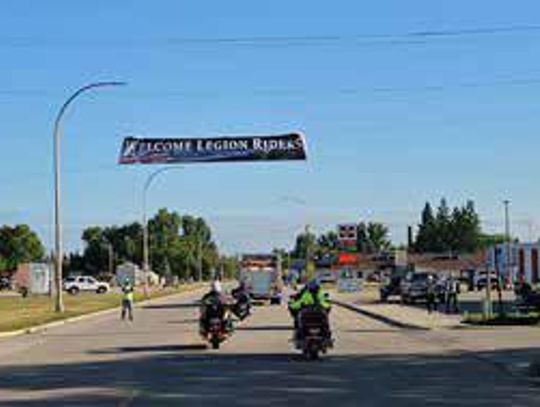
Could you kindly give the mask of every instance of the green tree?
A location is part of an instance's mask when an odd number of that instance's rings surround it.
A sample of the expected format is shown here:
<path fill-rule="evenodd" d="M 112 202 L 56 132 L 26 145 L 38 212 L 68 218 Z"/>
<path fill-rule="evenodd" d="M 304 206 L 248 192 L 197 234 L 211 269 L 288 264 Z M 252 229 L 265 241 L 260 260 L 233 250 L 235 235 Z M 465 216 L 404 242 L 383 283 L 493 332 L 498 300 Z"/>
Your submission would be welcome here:
<path fill-rule="evenodd" d="M 428 201 L 425 206 L 421 216 L 421 221 L 417 235 L 415 245 L 415 251 L 422 253 L 428 252 L 439 253 L 448 252 L 467 253 L 474 252 L 482 245 L 481 238 L 481 221 L 475 209 L 474 202 L 469 200 L 463 207 L 456 207 L 451 211 L 443 197 L 437 211 L 437 215 L 434 218 L 431 206 Z"/>
<path fill-rule="evenodd" d="M 415 250 L 419 252 L 427 252 L 432 250 L 434 246 L 435 237 L 437 232 L 435 219 L 431 205 L 428 201 L 426 203 L 423 210 L 422 209 L 421 220 L 416 238 L 415 246 Z"/>
<path fill-rule="evenodd" d="M 318 250 L 317 240 L 317 236 L 311 232 L 307 234 L 303 233 L 299 234 L 296 239 L 295 248 L 294 246 L 293 254 L 294 258 L 301 259 L 305 259 L 309 250 L 310 257 L 314 256 Z"/>
<path fill-rule="evenodd" d="M 362 222 L 358 224 L 357 231 L 357 248 L 360 253 L 373 253 L 389 249 L 391 245 L 388 234 L 389 234 L 388 228 L 384 224 L 377 222 L 372 222 L 366 223 Z"/>
<path fill-rule="evenodd" d="M 0 271 L 14 271 L 20 263 L 39 261 L 43 260 L 45 253 L 44 248 L 37 234 L 27 225 L 17 225 L 13 227 L 5 225 L 0 228 Z"/>
<path fill-rule="evenodd" d="M 203 219 L 187 215 L 182 217 L 177 212 L 160 209 L 148 222 L 150 258 L 150 266 L 152 270 L 166 277 L 177 276 L 181 278 L 196 277 L 200 260 L 202 265 L 203 277 L 208 278 L 219 263 L 219 253 L 216 245 L 212 240 L 212 234 L 210 228 Z M 90 227 L 84 230 L 82 238 L 85 243 L 83 255 L 84 272 L 95 274 L 108 269 L 109 259 L 108 245 L 113 245 L 115 265 L 127 261 L 142 265 L 142 247 L 143 229 L 139 223 L 131 223 L 125 225 L 104 227 Z"/>
<path fill-rule="evenodd" d="M 379 252 L 384 250 L 388 250 L 391 246 L 391 243 L 388 237 L 388 228 L 384 224 L 376 222 L 370 222 L 367 226 L 367 231 L 369 246 L 372 252 Z"/>
<path fill-rule="evenodd" d="M 372 252 L 372 248 L 369 240 L 369 236 L 366 224 L 364 222 L 360 222 L 358 225 L 357 230 L 357 248 L 358 252 L 363 253 L 368 253 Z"/>
<path fill-rule="evenodd" d="M 442 198 L 440 204 L 438 208 L 437 213 L 435 220 L 435 228 L 436 232 L 434 242 L 433 251 L 438 253 L 450 251 L 452 242 L 451 231 L 451 221 L 450 210 L 448 206 L 445 198 Z"/>

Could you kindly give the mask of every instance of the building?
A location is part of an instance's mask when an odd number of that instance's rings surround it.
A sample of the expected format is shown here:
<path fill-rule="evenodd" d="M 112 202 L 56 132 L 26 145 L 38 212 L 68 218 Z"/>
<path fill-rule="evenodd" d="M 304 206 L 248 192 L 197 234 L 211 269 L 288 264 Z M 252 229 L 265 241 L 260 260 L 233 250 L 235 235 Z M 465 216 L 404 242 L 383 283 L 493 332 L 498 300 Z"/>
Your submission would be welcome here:
<path fill-rule="evenodd" d="M 534 243 L 523 243 L 501 244 L 491 247 L 488 253 L 488 264 L 490 269 L 500 273 L 501 276 L 512 281 L 524 281 L 532 284 L 536 284 L 540 283 L 540 242 Z"/>
<path fill-rule="evenodd" d="M 52 284 L 52 274 L 50 265 L 46 263 L 25 263 L 19 265 L 13 277 L 14 284 L 16 289 L 21 292 L 25 291 L 25 292 L 33 294 L 48 294 L 51 292 Z"/>
<path fill-rule="evenodd" d="M 127 278 L 136 285 L 140 285 L 144 284 L 145 276 L 144 271 L 135 264 L 130 262 L 126 262 L 117 266 L 116 271 L 116 279 L 118 284 L 122 284 Z M 148 275 L 148 283 L 151 285 L 159 285 L 159 275 L 149 270 Z"/>

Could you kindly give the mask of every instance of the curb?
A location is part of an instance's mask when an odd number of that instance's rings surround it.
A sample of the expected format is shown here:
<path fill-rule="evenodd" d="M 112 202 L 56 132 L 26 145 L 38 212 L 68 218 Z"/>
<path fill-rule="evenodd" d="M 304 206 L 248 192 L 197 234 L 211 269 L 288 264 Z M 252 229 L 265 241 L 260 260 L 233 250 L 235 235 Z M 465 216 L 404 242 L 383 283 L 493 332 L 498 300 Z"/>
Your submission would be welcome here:
<path fill-rule="evenodd" d="M 59 320 L 14 331 L 0 332 L 0 339 L 43 332 L 48 329 L 92 318 L 111 314 L 119 311 L 122 307 L 116 306 L 115 307 L 67 318 Z M 141 301 L 135 303 L 135 306 L 142 306 L 168 298 L 179 295 L 197 291 L 198 289 L 202 289 L 202 287 L 198 287 L 187 291 L 166 295 L 151 299 Z"/>
<path fill-rule="evenodd" d="M 406 323 L 375 313 L 366 310 L 356 305 L 355 305 L 337 300 L 331 300 L 331 303 L 361 314 L 368 317 L 391 326 L 402 329 L 415 330 L 424 331 L 428 331 L 432 329 L 423 326 Z"/>

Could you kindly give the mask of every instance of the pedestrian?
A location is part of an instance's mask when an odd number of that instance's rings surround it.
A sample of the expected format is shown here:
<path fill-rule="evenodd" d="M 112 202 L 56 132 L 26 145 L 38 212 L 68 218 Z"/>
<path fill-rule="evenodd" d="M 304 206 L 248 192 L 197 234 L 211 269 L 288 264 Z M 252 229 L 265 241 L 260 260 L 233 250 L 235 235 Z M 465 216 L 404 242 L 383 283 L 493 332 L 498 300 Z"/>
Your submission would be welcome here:
<path fill-rule="evenodd" d="M 426 295 L 426 301 L 428 314 L 432 314 L 433 310 L 437 310 L 436 292 L 436 288 L 433 275 L 429 275 L 428 278 L 427 282 Z"/>
<path fill-rule="evenodd" d="M 122 306 L 121 319 L 125 321 L 126 313 L 130 321 L 133 321 L 133 304 L 134 294 L 133 296 L 134 288 L 129 278 L 126 278 L 122 287 L 122 294 L 123 292 L 122 301 Z"/>
<path fill-rule="evenodd" d="M 455 313 L 459 312 L 458 304 L 459 284 L 457 280 L 453 276 L 449 276 L 446 283 L 446 313 L 451 313 L 449 312 Z"/>

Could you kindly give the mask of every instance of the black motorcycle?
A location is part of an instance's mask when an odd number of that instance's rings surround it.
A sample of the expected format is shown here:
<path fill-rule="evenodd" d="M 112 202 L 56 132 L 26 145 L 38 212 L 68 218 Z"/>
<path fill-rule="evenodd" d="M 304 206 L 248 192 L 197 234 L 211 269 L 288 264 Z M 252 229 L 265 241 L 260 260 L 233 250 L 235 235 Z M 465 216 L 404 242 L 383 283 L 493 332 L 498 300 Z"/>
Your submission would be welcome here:
<path fill-rule="evenodd" d="M 220 345 L 230 336 L 233 330 L 232 326 L 232 322 L 229 317 L 227 308 L 222 304 L 216 303 L 205 305 L 204 316 L 201 317 L 201 326 L 200 333 L 202 337 L 210 343 L 213 349 L 219 349 Z"/>
<path fill-rule="evenodd" d="M 232 311 L 234 315 L 240 319 L 241 321 L 245 319 L 251 315 L 251 301 L 248 295 L 244 293 L 235 296 L 236 302 L 232 307 Z"/>
<path fill-rule="evenodd" d="M 318 359 L 320 354 L 326 354 L 328 349 L 333 347 L 327 312 L 319 307 L 306 307 L 299 311 L 297 325 L 295 332 L 295 345 L 297 349 L 301 350 L 303 354 L 307 359 L 312 360 Z"/>

